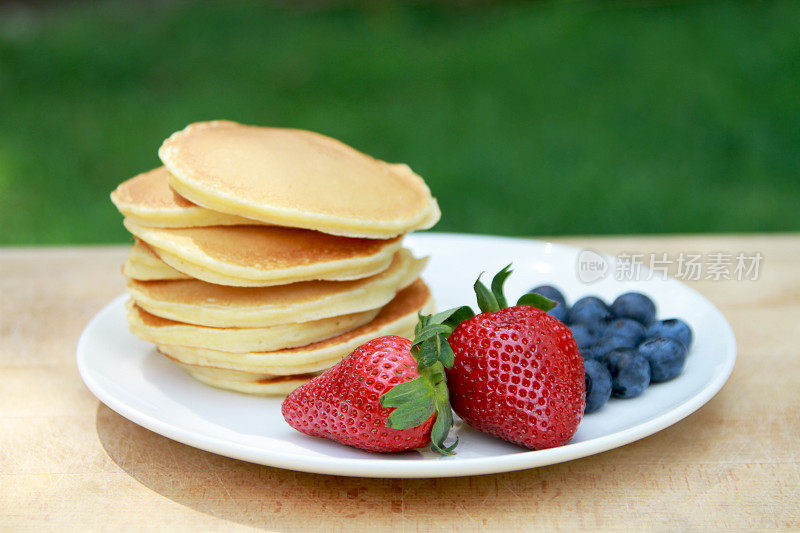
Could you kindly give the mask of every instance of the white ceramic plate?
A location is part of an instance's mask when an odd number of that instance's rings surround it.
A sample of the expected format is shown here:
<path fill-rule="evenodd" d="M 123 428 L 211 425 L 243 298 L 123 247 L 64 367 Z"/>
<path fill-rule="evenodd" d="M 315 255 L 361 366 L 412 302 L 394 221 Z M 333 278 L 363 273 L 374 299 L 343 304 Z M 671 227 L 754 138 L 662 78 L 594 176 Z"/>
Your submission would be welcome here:
<path fill-rule="evenodd" d="M 703 296 L 675 280 L 619 282 L 611 275 L 588 286 L 580 281 L 575 271 L 580 249 L 531 240 L 451 234 L 424 233 L 407 237 L 407 243 L 417 255 L 431 255 L 431 261 L 424 275 L 441 309 L 474 302 L 471 286 L 480 271 L 492 274 L 511 261 L 515 270 L 505 288 L 510 302 L 536 284 L 551 283 L 563 289 L 570 303 L 586 294 L 596 294 L 608 300 L 627 290 L 639 290 L 651 296 L 657 304 L 659 318 L 682 317 L 694 328 L 695 340 L 682 375 L 670 382 L 651 385 L 639 398 L 624 400 L 613 399 L 599 411 L 585 417 L 570 445 L 531 452 L 480 433 L 457 421 L 460 441 L 455 457 L 440 457 L 426 450 L 389 455 L 367 453 L 319 438 L 308 437 L 287 426 L 280 413 L 281 399 L 257 398 L 207 387 L 193 380 L 173 363 L 156 353 L 152 345 L 129 334 L 125 320 L 124 295 L 116 298 L 92 319 L 81 336 L 77 350 L 78 369 L 87 386 L 103 403 L 133 422 L 176 441 L 225 456 L 276 467 L 327 474 L 373 477 L 436 477 L 487 474 L 548 465 L 591 455 L 635 441 L 676 423 L 705 404 L 721 389 L 733 369 L 736 348 L 732 330 L 722 314 Z"/>

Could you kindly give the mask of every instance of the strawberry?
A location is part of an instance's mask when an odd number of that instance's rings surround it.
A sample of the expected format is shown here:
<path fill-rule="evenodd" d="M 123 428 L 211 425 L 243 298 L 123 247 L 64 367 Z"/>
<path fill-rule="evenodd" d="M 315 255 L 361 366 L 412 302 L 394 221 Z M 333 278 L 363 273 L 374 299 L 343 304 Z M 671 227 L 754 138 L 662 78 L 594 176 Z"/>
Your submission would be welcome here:
<path fill-rule="evenodd" d="M 461 323 L 448 338 L 455 355 L 454 365 L 446 370 L 452 407 L 465 422 L 478 430 L 531 449 L 542 449 L 566 444 L 573 436 L 583 415 L 585 400 L 585 378 L 582 357 L 568 327 L 547 313 L 555 303 L 535 293 L 526 294 L 512 307 L 507 307 L 502 287 L 510 272 L 510 264 L 494 277 L 491 292 L 477 279 L 475 288 L 481 313 Z"/>
<path fill-rule="evenodd" d="M 289 425 L 305 434 L 331 439 L 347 445 L 375 452 L 395 452 L 419 448 L 430 443 L 433 450 L 449 455 L 456 444 L 447 447 L 444 443 L 453 422 L 444 368 L 453 364 L 453 353 L 446 340 L 454 324 L 472 315 L 472 311 L 467 307 L 453 309 L 431 316 L 420 316 L 414 341 L 396 336 L 385 336 L 374 339 L 362 345 L 329 370 L 294 391 L 283 401 L 282 414 Z"/>

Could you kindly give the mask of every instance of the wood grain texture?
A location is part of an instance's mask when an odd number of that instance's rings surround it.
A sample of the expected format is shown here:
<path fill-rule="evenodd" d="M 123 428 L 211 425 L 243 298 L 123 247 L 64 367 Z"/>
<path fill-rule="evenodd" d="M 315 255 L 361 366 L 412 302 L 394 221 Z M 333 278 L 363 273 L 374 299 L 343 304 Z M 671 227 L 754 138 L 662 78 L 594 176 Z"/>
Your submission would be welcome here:
<path fill-rule="evenodd" d="M 739 346 L 738 362 L 729 383 L 712 401 L 682 422 L 641 441 L 598 455 L 559 465 L 504 474 L 452 479 L 378 480 L 304 474 L 245 463 L 190 448 L 136 426 L 99 403 L 81 383 L 73 360 L 78 335 L 91 316 L 124 288 L 120 271 L 127 249 L 123 247 L 0 249 L 0 490 L 0 529 L 7 530 L 232 530 L 258 528 L 279 531 L 376 529 L 389 531 L 578 529 L 601 530 L 690 530 L 800 528 L 800 357 L 797 334 L 800 317 L 800 235 L 755 235 L 746 236 L 570 238 L 553 240 L 608 252 L 759 251 L 765 256 L 759 281 L 710 281 L 690 283 L 721 309 L 733 326 Z"/>

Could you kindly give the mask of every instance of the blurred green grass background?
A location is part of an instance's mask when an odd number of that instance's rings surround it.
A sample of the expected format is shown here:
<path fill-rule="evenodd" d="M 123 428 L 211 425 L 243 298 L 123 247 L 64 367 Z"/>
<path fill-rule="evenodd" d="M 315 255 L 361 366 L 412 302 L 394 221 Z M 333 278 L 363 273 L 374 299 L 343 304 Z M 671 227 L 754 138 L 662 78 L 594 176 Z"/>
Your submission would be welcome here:
<path fill-rule="evenodd" d="M 381 159 L 406 162 L 428 180 L 444 211 L 437 230 L 519 235 L 800 230 L 800 1 L 654 4 L 570 3 L 496 3 L 461 6 L 445 3 L 382 3 L 378 6 L 330 4 L 300 8 L 254 3 L 73 3 L 65 5 L 5 6 L 0 11 L 0 244 L 89 243 L 129 240 L 107 195 L 120 181 L 158 165 L 156 151 L 163 137 L 193 121 L 223 118 L 254 124 L 299 127 L 329 134 Z"/>

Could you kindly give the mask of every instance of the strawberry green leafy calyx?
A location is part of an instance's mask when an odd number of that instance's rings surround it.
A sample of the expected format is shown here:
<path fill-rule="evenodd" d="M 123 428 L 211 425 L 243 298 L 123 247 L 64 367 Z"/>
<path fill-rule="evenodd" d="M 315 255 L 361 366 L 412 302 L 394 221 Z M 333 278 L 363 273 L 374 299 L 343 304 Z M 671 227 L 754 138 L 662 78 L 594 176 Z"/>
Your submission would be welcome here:
<path fill-rule="evenodd" d="M 459 440 L 448 446 L 444 443 L 453 424 L 453 415 L 449 400 L 445 369 L 453 366 L 455 356 L 448 342 L 447 338 L 458 324 L 475 315 L 469 307 L 463 306 L 431 315 L 419 315 L 419 321 L 415 329 L 415 335 L 410 351 L 417 363 L 419 378 L 398 384 L 379 397 L 379 402 L 383 407 L 394 408 L 386 422 L 387 427 L 394 429 L 404 429 L 416 427 L 424 423 L 435 413 L 435 421 L 431 430 L 431 449 L 443 455 L 451 455 Z"/>
<path fill-rule="evenodd" d="M 508 307 L 508 306 L 503 290 L 503 285 L 512 272 L 511 267 L 511 263 L 497 273 L 491 281 L 491 291 L 480 281 L 480 275 L 473 286 L 476 294 L 479 308 L 483 312 L 495 312 Z M 549 311 L 558 305 L 558 303 L 536 293 L 527 293 L 520 297 L 516 304 L 518 306 L 524 305 L 537 308 L 545 312 Z"/>

